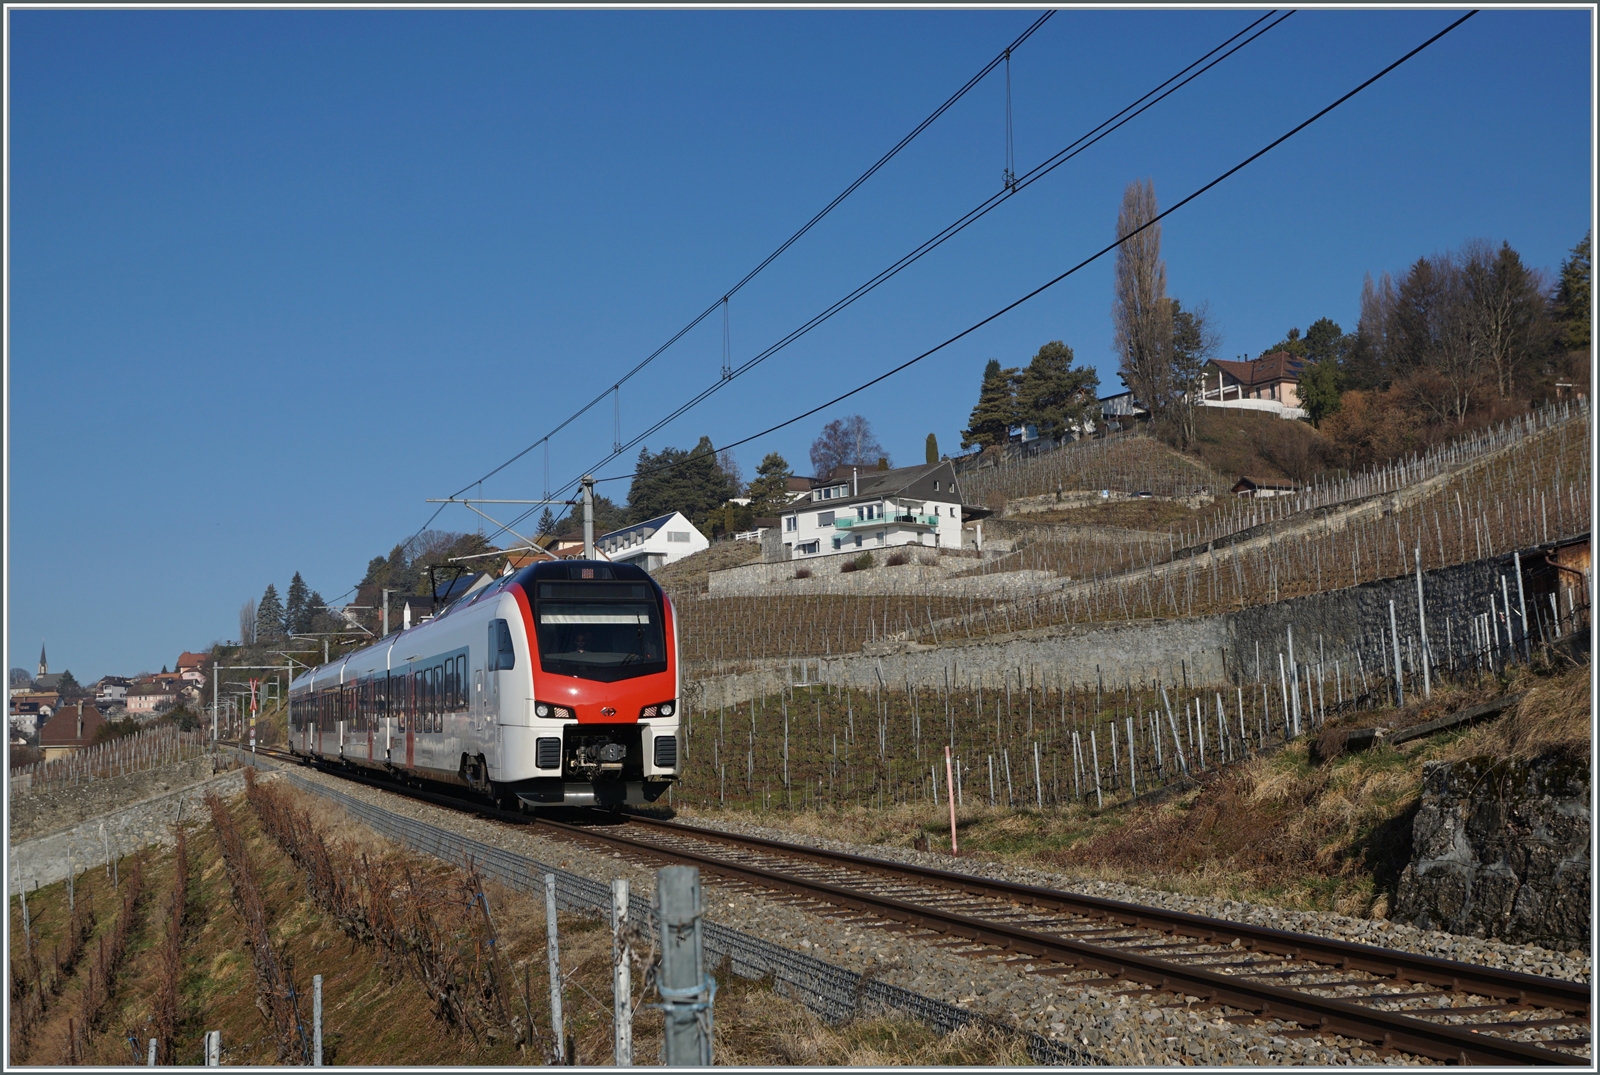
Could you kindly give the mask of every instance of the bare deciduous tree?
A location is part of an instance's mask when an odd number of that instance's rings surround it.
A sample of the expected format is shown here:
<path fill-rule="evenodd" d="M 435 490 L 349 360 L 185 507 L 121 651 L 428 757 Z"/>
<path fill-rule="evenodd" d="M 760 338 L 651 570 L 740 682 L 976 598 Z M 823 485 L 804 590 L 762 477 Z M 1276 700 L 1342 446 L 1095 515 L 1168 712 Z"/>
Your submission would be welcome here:
<path fill-rule="evenodd" d="M 860 415 L 850 415 L 843 419 L 837 419 L 827 424 L 811 447 L 809 454 L 816 476 L 826 478 L 838 465 L 876 466 L 880 460 L 886 460 L 888 456 L 873 434 L 869 421 Z"/>
<path fill-rule="evenodd" d="M 256 601 L 252 598 L 245 601 L 240 610 L 239 617 L 239 640 L 242 645 L 254 644 L 257 609 Z"/>
<path fill-rule="evenodd" d="M 1171 307 L 1166 295 L 1165 267 L 1160 255 L 1160 224 L 1145 227 L 1158 213 L 1152 180 L 1133 181 L 1126 187 L 1117 223 L 1118 239 L 1133 235 L 1118 248 L 1115 270 L 1115 295 L 1113 307 L 1114 345 L 1118 353 L 1120 378 L 1149 411 L 1153 422 L 1165 421 L 1173 395 L 1170 349 L 1172 342 Z"/>

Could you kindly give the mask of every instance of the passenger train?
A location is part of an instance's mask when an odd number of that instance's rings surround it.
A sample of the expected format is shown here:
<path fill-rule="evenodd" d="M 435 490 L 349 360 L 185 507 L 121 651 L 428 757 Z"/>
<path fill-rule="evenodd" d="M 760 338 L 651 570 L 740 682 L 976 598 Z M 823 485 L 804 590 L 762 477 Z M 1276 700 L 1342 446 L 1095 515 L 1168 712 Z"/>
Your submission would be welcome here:
<path fill-rule="evenodd" d="M 663 590 L 640 567 L 595 561 L 544 561 L 498 578 L 482 575 L 436 615 L 296 677 L 290 685 L 290 748 L 302 757 L 388 773 L 401 779 L 462 785 L 505 805 L 622 807 L 654 801 L 679 777 L 679 672 L 672 605 Z"/>

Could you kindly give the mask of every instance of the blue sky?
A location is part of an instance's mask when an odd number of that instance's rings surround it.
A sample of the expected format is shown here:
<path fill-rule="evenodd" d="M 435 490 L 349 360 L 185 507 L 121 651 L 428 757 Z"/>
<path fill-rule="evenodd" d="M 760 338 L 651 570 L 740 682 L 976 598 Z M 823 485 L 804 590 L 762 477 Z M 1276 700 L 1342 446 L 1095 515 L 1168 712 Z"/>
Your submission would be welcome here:
<path fill-rule="evenodd" d="M 8 660 L 31 670 L 41 642 L 81 679 L 170 665 L 180 650 L 235 636 L 240 603 L 296 572 L 331 599 L 428 518 L 427 497 L 447 496 L 538 438 L 701 311 L 1013 39 L 1036 12 L 10 11 Z M 1509 241 L 1533 264 L 1554 271 L 1591 218 L 1590 14 L 1586 11 L 1487 11 L 1278 150 L 1167 219 L 1163 239 L 1171 294 L 1210 306 L 1227 354 L 1254 353 L 1322 315 L 1353 328 L 1362 278 L 1478 237 Z M 1174 202 L 1442 28 L 1451 12 L 1304 11 L 996 211 L 942 249 L 649 440 L 648 448 L 738 439 L 900 362 L 1037 286 L 1110 240 L 1122 187 L 1148 175 L 1163 206 Z M 1004 161 L 1004 80 L 997 71 L 731 302 L 733 358 L 747 358 L 999 188 Z M 1023 172 L 1254 19 L 1252 11 L 1063 11 L 1013 55 L 1015 159 Z M 1022 365 L 1043 341 L 1063 339 L 1113 387 L 1110 256 L 906 374 L 737 454 L 747 476 L 768 449 L 806 470 L 807 446 L 828 417 L 861 412 L 899 462 L 918 462 L 927 432 L 955 452 L 986 358 Z M 722 321 L 714 316 L 621 390 L 622 438 L 717 377 Z M 551 442 L 550 474 L 557 487 L 606 457 L 615 434 L 609 401 Z M 483 484 L 484 497 L 537 497 L 545 485 L 541 450 Z M 437 527 L 474 529 L 465 509 L 449 508 Z"/>

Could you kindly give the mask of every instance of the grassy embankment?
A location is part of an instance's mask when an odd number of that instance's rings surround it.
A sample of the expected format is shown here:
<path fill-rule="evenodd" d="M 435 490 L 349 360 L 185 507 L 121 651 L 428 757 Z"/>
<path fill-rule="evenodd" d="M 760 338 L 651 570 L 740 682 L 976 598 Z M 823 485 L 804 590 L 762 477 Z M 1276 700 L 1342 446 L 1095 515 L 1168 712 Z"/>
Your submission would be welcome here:
<path fill-rule="evenodd" d="M 1341 753 L 1319 765 L 1312 763 L 1309 737 L 1247 758 L 1166 802 L 1126 804 L 1100 811 L 1075 803 L 1041 810 L 978 806 L 977 782 L 967 784 L 967 805 L 958 809 L 958 833 L 963 856 L 1041 867 L 1089 878 L 1117 881 L 1181 893 L 1262 901 L 1281 906 L 1377 917 L 1386 916 L 1409 852 L 1410 834 L 1424 763 L 1485 755 L 1509 759 L 1559 749 L 1589 757 L 1590 668 L 1582 666 L 1546 675 L 1519 669 L 1507 678 L 1489 677 L 1471 686 L 1440 686 L 1429 702 L 1397 710 L 1359 712 L 1330 723 L 1328 730 L 1385 725 L 1400 729 L 1502 694 L 1530 691 L 1519 705 L 1495 721 L 1361 753 Z M 877 809 L 847 805 L 810 810 L 718 810 L 701 806 L 680 806 L 684 818 L 730 816 L 811 835 L 908 848 L 924 837 L 932 849 L 948 848 L 948 807 L 923 800 Z"/>

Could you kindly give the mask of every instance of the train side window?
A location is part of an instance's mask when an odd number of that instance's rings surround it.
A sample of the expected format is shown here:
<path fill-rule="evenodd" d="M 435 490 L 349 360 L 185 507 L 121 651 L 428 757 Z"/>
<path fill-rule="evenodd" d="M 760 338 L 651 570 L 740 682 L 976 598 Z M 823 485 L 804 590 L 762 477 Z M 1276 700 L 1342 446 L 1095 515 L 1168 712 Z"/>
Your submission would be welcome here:
<path fill-rule="evenodd" d="M 491 659 L 491 670 L 511 670 L 515 668 L 515 657 L 508 622 L 502 619 L 495 619 L 490 623 L 489 648 Z"/>

